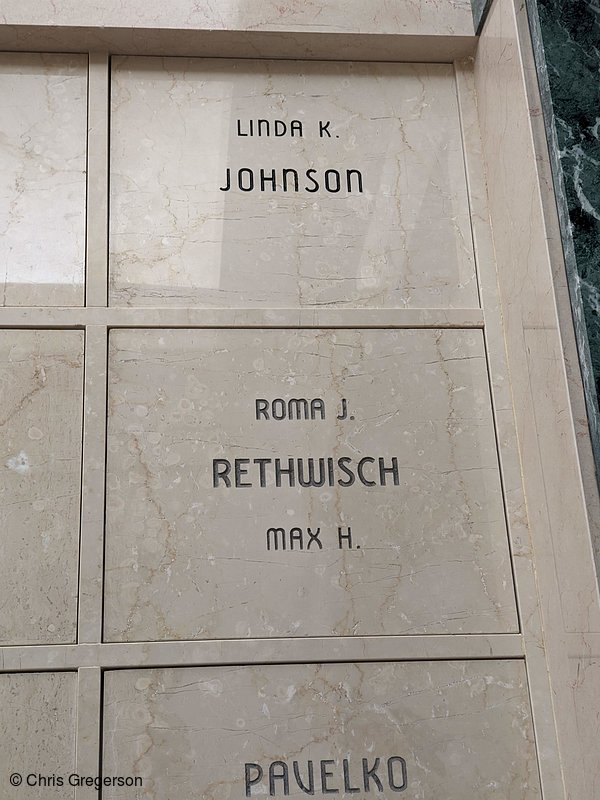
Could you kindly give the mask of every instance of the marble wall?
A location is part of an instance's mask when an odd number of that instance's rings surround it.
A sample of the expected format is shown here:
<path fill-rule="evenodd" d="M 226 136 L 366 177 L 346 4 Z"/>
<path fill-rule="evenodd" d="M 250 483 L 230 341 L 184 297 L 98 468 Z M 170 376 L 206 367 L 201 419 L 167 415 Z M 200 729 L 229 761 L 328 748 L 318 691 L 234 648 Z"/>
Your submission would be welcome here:
<path fill-rule="evenodd" d="M 542 211 L 510 4 L 497 0 L 476 61 L 449 62 L 474 44 L 468 2 L 224 3 L 219 7 L 128 5 L 53 4 L 46 12 L 8 0 L 0 27 L 0 43 L 15 29 L 20 47 L 32 41 L 96 43 L 89 56 L 4 54 L 0 59 L 0 94 L 11 111 L 0 125 L 0 224 L 7 224 L 1 260 L 6 286 L 0 312 L 0 505 L 0 696 L 5 743 L 0 744 L 0 793 L 98 800 L 94 780 L 107 775 L 102 798 L 231 800 L 244 796 L 393 796 L 567 800 L 563 764 L 573 732 L 560 654 L 600 632 L 596 585 L 589 577 L 585 520 L 545 247 Z M 228 58 L 198 58 L 214 30 L 227 36 Z M 595 661 L 589 659 L 584 697 L 594 695 Z M 269 34 L 271 60 L 257 45 L 256 32 Z M 90 778 L 88 786 L 63 784 L 72 773 Z M 44 776 L 17 788 L 12 774 Z M 86 14 L 104 26 L 81 29 Z M 119 775 L 137 784 L 110 783 Z"/>
<path fill-rule="evenodd" d="M 40 736 L 16 751 L 18 773 L 46 775 L 51 754 L 63 783 L 71 770 L 102 771 L 143 781 L 142 796 L 229 798 L 262 794 L 306 794 L 296 777 L 317 767 L 315 795 L 399 792 L 478 798 L 502 792 L 534 800 L 540 792 L 500 461 L 475 250 L 457 71 L 451 64 L 396 64 L 122 57 L 85 63 L 60 56 L 5 57 L 3 92 L 10 97 L 32 63 L 36 91 L 65 98 L 64 107 L 41 102 L 11 120 L 5 193 L 24 245 L 9 252 L 31 274 L 18 295 L 7 281 L 5 312 L 51 323 L 0 332 L 0 387 L 4 403 L 1 505 L 4 539 L 2 643 L 26 665 L 37 657 L 22 649 L 33 645 L 51 661 L 48 675 L 6 673 L 9 697 L 32 698 L 55 723 L 56 741 L 43 758 Z M 54 196 L 18 177 L 39 118 L 57 141 Z M 236 667 L 204 666 L 194 647 L 232 642 Z M 69 296 L 47 280 L 52 257 L 60 266 Z M 141 655 L 157 644 L 167 648 L 153 670 Z M 240 648 L 247 642 L 264 654 L 250 665 Z M 126 798 L 130 787 L 109 785 L 102 797 Z M 400 641 L 422 642 L 413 664 Z M 48 75 L 49 64 L 65 71 L 56 87 Z M 80 674 L 55 672 L 73 657 Z M 27 253 L 47 240 L 47 260 Z M 347 649 L 358 640 L 365 664 Z M 86 286 L 82 243 L 88 230 Z M 82 127 L 89 94 L 89 137 Z M 21 213 L 21 194 L 35 205 Z M 34 177 L 46 167 L 31 158 Z M 8 776 L 9 753 L 0 762 Z"/>

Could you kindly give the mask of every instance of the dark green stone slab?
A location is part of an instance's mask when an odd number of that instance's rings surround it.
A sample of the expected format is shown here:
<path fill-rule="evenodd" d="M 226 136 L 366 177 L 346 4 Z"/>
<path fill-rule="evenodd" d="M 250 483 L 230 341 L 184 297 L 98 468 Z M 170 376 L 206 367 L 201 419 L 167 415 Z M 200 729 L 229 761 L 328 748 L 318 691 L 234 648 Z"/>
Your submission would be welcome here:
<path fill-rule="evenodd" d="M 527 5 L 553 174 L 560 225 L 591 434 L 597 468 L 600 464 L 600 417 L 598 411 L 600 388 L 600 5 L 584 0 L 566 3 L 562 0 L 527 0 Z"/>

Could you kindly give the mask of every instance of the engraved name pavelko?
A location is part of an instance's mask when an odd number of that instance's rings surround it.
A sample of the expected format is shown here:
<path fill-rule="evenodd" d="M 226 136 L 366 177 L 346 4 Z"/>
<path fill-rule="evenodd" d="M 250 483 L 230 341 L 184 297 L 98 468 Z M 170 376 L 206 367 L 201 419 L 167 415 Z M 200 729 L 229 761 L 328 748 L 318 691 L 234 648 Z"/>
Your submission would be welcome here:
<path fill-rule="evenodd" d="M 226 168 L 224 185 L 218 187 L 221 192 L 228 192 L 236 188 L 242 192 L 295 192 L 339 194 L 364 194 L 362 170 L 354 168 L 339 169 L 335 168 L 319 169 L 311 167 L 307 169 L 297 169 L 292 167 L 272 168 L 243 166 L 238 168 Z M 305 134 L 305 126 L 301 120 L 293 120 L 289 122 L 279 119 L 272 120 L 260 119 L 243 121 L 238 118 L 236 133 L 237 137 L 279 138 L 284 137 L 303 138 Z M 319 139 L 339 139 L 339 135 L 330 131 L 331 121 L 319 120 L 318 125 Z"/>
<path fill-rule="evenodd" d="M 312 796 L 344 793 L 380 793 L 390 791 L 397 793 L 405 791 L 407 787 L 407 768 L 405 759 L 399 755 L 386 758 L 375 757 L 358 759 L 345 758 L 340 761 L 335 759 L 326 759 L 318 761 L 309 760 L 305 762 L 277 760 L 265 765 L 253 762 L 244 763 L 245 796 L 249 797 L 268 794 L 270 796 L 290 796 L 290 788 L 295 793 L 297 788 L 304 793 Z"/>

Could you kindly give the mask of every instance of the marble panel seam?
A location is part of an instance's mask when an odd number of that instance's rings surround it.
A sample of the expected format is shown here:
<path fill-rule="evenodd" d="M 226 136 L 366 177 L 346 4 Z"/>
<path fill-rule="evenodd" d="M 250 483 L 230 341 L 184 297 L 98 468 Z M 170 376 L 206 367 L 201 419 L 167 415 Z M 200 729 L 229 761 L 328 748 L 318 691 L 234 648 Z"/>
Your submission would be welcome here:
<path fill-rule="evenodd" d="M 110 65 L 108 53 L 97 53 L 93 52 L 89 54 L 88 69 L 88 121 L 87 166 L 86 227 L 86 284 L 85 288 L 86 306 L 106 306 L 108 294 L 108 182 L 109 160 L 109 117 Z"/>
<path fill-rule="evenodd" d="M 117 667 L 154 666 L 217 665 L 255 663 L 284 663 L 439 660 L 503 658 L 524 659 L 522 634 L 466 635 L 452 635 L 366 637 L 350 641 L 344 637 L 331 637 L 318 639 L 226 640 L 114 643 L 59 645 L 14 646 L 0 648 L 0 672 L 51 670 L 75 670 L 88 667 L 113 668 Z"/>
<path fill-rule="evenodd" d="M 299 309 L 208 309 L 186 307 L 176 308 L 117 308 L 113 307 L 53 308 L 6 308 L 0 308 L 0 328 L 23 329 L 34 328 L 83 328 L 87 325 L 103 325 L 113 328 L 141 327 L 148 328 L 325 328 L 330 327 L 371 328 L 484 328 L 484 312 L 479 309 L 397 309 L 393 310 L 363 309 L 327 310 Z"/>

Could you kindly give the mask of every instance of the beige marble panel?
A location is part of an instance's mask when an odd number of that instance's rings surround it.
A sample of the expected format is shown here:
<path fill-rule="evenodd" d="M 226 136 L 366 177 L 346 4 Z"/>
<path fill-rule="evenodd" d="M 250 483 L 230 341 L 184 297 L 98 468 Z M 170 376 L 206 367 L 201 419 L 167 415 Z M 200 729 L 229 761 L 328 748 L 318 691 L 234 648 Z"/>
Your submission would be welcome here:
<path fill-rule="evenodd" d="M 112 305 L 200 305 L 210 307 L 476 307 L 478 302 L 454 74 L 452 65 L 419 65 L 179 59 L 119 58 L 113 60 L 111 141 L 110 284 Z"/>
<path fill-rule="evenodd" d="M 111 641 L 252 637 L 501 632 L 516 631 L 517 624 L 482 334 L 479 330 L 306 330 L 129 330 L 112 332 L 109 351 L 109 401 L 107 497 L 105 635 Z M 315 401 L 312 420 L 285 406 L 295 418 L 279 419 L 283 404 L 276 399 Z M 294 482 L 281 471 L 277 487 L 277 458 L 284 469 L 293 458 Z M 312 459 L 315 481 L 310 486 L 308 459 Z M 347 404 L 346 420 L 338 420 L 344 398 Z"/>
<path fill-rule="evenodd" d="M 600 721 L 598 693 L 600 685 L 600 658 L 596 656 L 583 655 L 576 657 L 570 654 L 569 663 L 569 682 L 575 707 L 577 737 L 575 741 L 580 745 L 578 749 L 581 755 L 584 768 L 580 775 L 581 786 L 586 796 L 591 798 L 599 796 L 600 790 L 600 777 L 598 768 L 600 753 Z"/>
<path fill-rule="evenodd" d="M 3 554 L 0 560 L 0 641 L 4 644 L 31 644 L 75 641 L 76 631 L 81 449 L 82 382 L 83 378 L 83 333 L 79 331 L 6 331 L 0 331 L 0 526 L 3 542 Z"/>
<path fill-rule="evenodd" d="M 25 52 L 64 52 L 89 50 L 93 57 L 103 53 L 153 56 L 252 59 L 259 57 L 265 59 L 286 59 L 411 62 L 448 64 L 474 55 L 478 39 L 474 34 L 434 33 L 416 34 L 372 33 L 314 32 L 309 29 L 287 32 L 272 30 L 235 30 L 156 28 L 114 27 L 78 27 L 49 25 L 43 18 L 35 25 L 20 24 L 0 25 L 0 48 Z"/>
<path fill-rule="evenodd" d="M 87 124 L 87 57 L 74 55 L 6 54 L 0 54 L 0 250 L 0 305 L 81 305 L 83 301 L 85 253 L 86 146 Z"/>
<path fill-rule="evenodd" d="M 505 503 L 511 542 L 511 552 L 527 657 L 530 696 L 533 707 L 539 758 L 540 776 L 544 797 L 563 797 L 560 755 L 555 731 L 552 689 L 547 667 L 542 619 L 538 609 L 538 590 L 533 549 L 528 523 L 527 503 L 523 490 L 523 477 L 512 400 L 513 387 L 509 378 L 505 342 L 502 335 L 502 312 L 498 295 L 498 278 L 494 256 L 494 249 L 487 209 L 487 195 L 481 150 L 482 146 L 477 116 L 477 101 L 474 89 L 473 63 L 456 64 L 465 147 L 474 238 L 483 306 L 485 310 L 486 341 L 500 455 Z"/>
<path fill-rule="evenodd" d="M 483 31 L 474 67 L 494 245 L 510 376 L 511 400 L 515 415 L 529 535 L 522 540 L 531 553 L 537 592 L 532 605 L 517 566 L 518 593 L 522 606 L 526 653 L 530 675 L 545 797 L 587 800 L 595 795 L 590 789 L 598 784 L 598 743 L 595 726 L 579 714 L 578 704 L 589 702 L 596 681 L 595 699 L 600 696 L 596 671 L 588 670 L 585 689 L 574 681 L 569 655 L 585 653 L 588 639 L 596 636 L 600 625 L 598 593 L 574 424 L 551 262 L 556 217 L 544 218 L 543 202 L 546 155 L 535 152 L 531 118 L 539 115 L 540 103 L 538 91 L 527 97 L 522 50 L 530 48 L 526 8 L 517 0 L 495 0 Z M 551 687 L 552 720 L 543 705 L 548 680 Z M 554 723 L 561 761 L 552 763 L 556 739 L 548 725 Z M 538 654 L 544 654 L 544 664 L 538 662 Z M 541 631 L 535 616 L 541 616 Z"/>
<path fill-rule="evenodd" d="M 77 673 L 44 673 L 0 674 L 0 787 L 0 795 L 4 798 L 17 798 L 21 800 L 39 800 L 43 798 L 74 798 L 75 789 L 68 786 L 68 776 L 75 771 L 75 743 Z M 22 785 L 17 785 L 15 777 L 13 786 L 9 778 L 16 773 L 22 777 Z M 58 782 L 56 778 L 61 778 L 63 785 Z"/>
<path fill-rule="evenodd" d="M 104 767 L 109 773 L 139 775 L 144 782 L 143 797 L 218 800 L 271 796 L 306 797 L 311 787 L 309 775 L 312 761 L 314 796 L 439 798 L 445 800 L 480 800 L 493 799 L 532 800 L 540 796 L 524 666 L 520 661 L 432 662 L 262 666 L 118 671 L 107 673 L 105 680 Z M 103 797 L 124 800 L 129 795 L 111 788 Z"/>
<path fill-rule="evenodd" d="M 393 0 L 369 0 L 368 4 L 360 0 L 293 0 L 283 3 L 272 0 L 221 0 L 217 3 L 193 3 L 188 0 L 171 0 L 167 6 L 157 0 L 129 0 L 125 5 L 117 0 L 103 0 L 102 4 L 89 0 L 62 0 L 58 3 L 47 0 L 3 0 L 0 18 L 3 24 L 29 26 L 33 25 L 134 28 L 159 28 L 187 30 L 236 31 L 302 31 L 320 33 L 366 33 L 381 34 L 454 35 L 473 36 L 473 24 L 469 0 Z"/>

